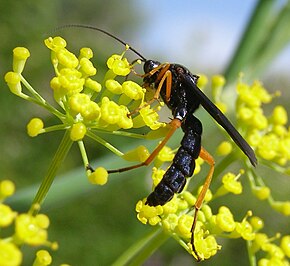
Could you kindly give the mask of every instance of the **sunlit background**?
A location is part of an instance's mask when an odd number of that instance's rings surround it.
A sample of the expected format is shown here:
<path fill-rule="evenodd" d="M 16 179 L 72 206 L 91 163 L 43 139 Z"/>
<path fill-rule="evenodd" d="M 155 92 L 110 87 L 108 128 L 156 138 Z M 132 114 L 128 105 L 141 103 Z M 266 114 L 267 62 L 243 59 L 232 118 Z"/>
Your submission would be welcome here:
<path fill-rule="evenodd" d="M 112 39 L 97 32 L 74 28 L 53 32 L 56 27 L 66 24 L 85 24 L 100 27 L 116 35 L 131 45 L 147 58 L 183 64 L 194 73 L 203 73 L 208 75 L 224 73 L 236 48 L 256 4 L 253 0 L 236 1 L 224 0 L 183 0 L 179 1 L 159 0 L 127 0 L 123 1 L 113 0 L 101 1 L 77 0 L 24 0 L 10 1 L 0 0 L 0 76 L 11 69 L 12 49 L 17 46 L 25 46 L 32 52 L 25 71 L 27 78 L 37 90 L 48 97 L 50 93 L 49 84 L 53 71 L 49 61 L 49 52 L 43 45 L 43 39 L 50 35 L 64 35 L 69 44 L 69 49 L 77 51 L 78 47 L 88 46 L 94 49 L 96 61 L 101 65 L 107 56 L 113 53 L 123 51 L 123 46 Z M 52 254 L 56 264 L 67 263 L 74 265 L 108 265 L 133 243 L 151 229 L 140 224 L 135 217 L 134 206 L 137 200 L 146 196 L 150 190 L 149 177 L 139 170 L 122 176 L 113 176 L 119 181 L 102 188 L 90 189 L 84 193 L 80 192 L 80 197 L 65 201 L 61 200 L 43 211 L 48 213 L 51 220 L 50 239 L 59 241 L 60 249 Z M 12 178 L 19 189 L 41 181 L 61 138 L 61 133 L 47 134 L 34 139 L 29 138 L 25 131 L 26 123 L 34 116 L 41 116 L 48 125 L 54 119 L 38 108 L 20 100 L 9 93 L 7 88 L 1 78 L 0 83 L 1 138 L 0 145 L 0 178 Z M 255 77 L 263 81 L 266 87 L 271 90 L 282 90 L 285 100 L 289 99 L 290 75 L 289 76 L 290 45 L 282 49 L 281 53 Z M 194 265 L 193 260 L 174 240 L 170 240 L 153 255 L 146 265 Z M 216 265 L 242 265 L 247 265 L 247 258 L 240 255 L 247 252 L 243 241 L 236 240 L 224 244 L 223 249 L 214 259 Z M 82 165 L 77 146 L 68 157 L 61 171 L 64 173 Z M 108 152 L 91 142 L 88 151 L 91 158 L 97 159 Z M 79 178 L 86 180 L 85 172 L 80 167 Z M 242 198 L 236 203 L 242 205 L 247 204 Z M 286 1 L 277 1 L 277 8 Z M 287 223 L 283 221 L 276 221 L 277 225 Z M 202 265 L 212 265 L 210 261 Z M 27 262 L 31 259 L 28 255 Z"/>

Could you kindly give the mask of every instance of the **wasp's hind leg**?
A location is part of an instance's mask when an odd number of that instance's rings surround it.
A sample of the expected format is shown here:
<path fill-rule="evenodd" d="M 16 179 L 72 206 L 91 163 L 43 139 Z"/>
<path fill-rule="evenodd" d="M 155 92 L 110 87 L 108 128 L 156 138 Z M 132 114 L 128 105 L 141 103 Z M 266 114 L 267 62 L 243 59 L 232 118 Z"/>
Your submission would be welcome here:
<path fill-rule="evenodd" d="M 201 207 L 207 192 L 210 186 L 212 179 L 212 178 L 214 171 L 214 167 L 215 163 L 214 159 L 210 154 L 210 153 L 206 151 L 202 146 L 200 152 L 199 157 L 209 164 L 210 168 L 210 169 L 207 176 L 202 188 L 197 198 L 196 202 L 194 206 L 195 209 L 194 218 L 191 230 L 191 242 L 193 251 L 199 260 L 201 260 L 195 248 L 194 241 L 194 233 L 196 225 L 197 219 L 197 214 Z"/>

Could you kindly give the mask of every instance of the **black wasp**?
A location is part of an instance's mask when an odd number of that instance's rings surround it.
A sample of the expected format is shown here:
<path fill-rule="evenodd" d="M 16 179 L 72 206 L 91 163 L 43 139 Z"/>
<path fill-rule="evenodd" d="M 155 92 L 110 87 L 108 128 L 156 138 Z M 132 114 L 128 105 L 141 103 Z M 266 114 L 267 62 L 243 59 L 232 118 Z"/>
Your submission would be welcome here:
<path fill-rule="evenodd" d="M 209 99 L 197 86 L 198 75 L 194 75 L 185 67 L 178 64 L 162 63 L 152 60 L 148 60 L 133 48 L 128 48 L 137 54 L 144 63 L 144 75 L 142 75 L 144 83 L 144 87 L 153 87 L 156 91 L 154 98 L 148 104 L 161 97 L 172 112 L 173 118 L 169 124 L 171 128 L 163 140 L 148 158 L 145 162 L 128 167 L 115 170 L 108 171 L 109 173 L 122 172 L 150 164 L 169 139 L 173 134 L 177 128 L 181 127 L 184 133 L 180 148 L 177 151 L 171 165 L 167 170 L 162 179 L 151 194 L 147 198 L 146 204 L 152 206 L 163 205 L 172 199 L 175 193 L 180 193 L 183 189 L 186 183 L 186 177 L 192 176 L 195 166 L 195 161 L 199 156 L 211 166 L 202 189 L 198 197 L 194 207 L 195 208 L 194 221 L 191 229 L 192 233 L 191 241 L 194 253 L 196 253 L 194 246 L 194 232 L 198 210 L 200 209 L 206 193 L 210 185 L 214 169 L 214 158 L 201 146 L 202 124 L 193 114 L 200 105 L 226 130 L 233 140 L 249 159 L 253 166 L 257 165 L 257 160 L 254 151 L 225 116 Z M 81 25 L 68 25 L 61 27 L 78 27 L 96 30 L 108 35 L 126 46 L 126 43 L 108 32 L 96 27 Z"/>

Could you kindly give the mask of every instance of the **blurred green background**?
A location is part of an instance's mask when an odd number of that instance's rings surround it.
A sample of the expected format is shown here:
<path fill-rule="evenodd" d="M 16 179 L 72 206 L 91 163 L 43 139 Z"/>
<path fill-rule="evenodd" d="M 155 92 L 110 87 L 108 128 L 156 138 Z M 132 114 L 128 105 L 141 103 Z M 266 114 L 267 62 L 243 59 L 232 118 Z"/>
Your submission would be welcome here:
<path fill-rule="evenodd" d="M 117 35 L 143 53 L 145 57 L 184 64 L 194 72 L 207 74 L 226 73 L 230 81 L 237 73 L 229 73 L 229 69 L 235 50 L 257 2 L 248 0 L 244 3 L 229 1 L 177 1 L 120 1 L 116 0 L 100 1 L 53 0 L 49 1 L 40 1 L 25 0 L 8 1 L 0 0 L 0 73 L 1 77 L 12 68 L 12 49 L 17 46 L 25 46 L 30 50 L 31 56 L 24 72 L 27 79 L 46 99 L 51 99 L 49 84 L 53 71 L 49 58 L 49 53 L 42 42 L 50 33 L 64 36 L 68 42 L 70 50 L 77 52 L 80 47 L 90 46 L 94 51 L 100 78 L 104 70 L 105 58 L 110 54 L 123 51 L 123 46 L 103 35 L 96 32 L 80 29 L 69 29 L 53 33 L 54 28 L 63 24 L 78 23 L 101 27 Z M 43 211 L 51 218 L 50 239 L 58 241 L 60 250 L 53 252 L 53 266 L 64 262 L 73 265 L 109 265 L 131 245 L 152 229 L 148 226 L 144 226 L 137 221 L 134 209 L 136 201 L 148 195 L 151 187 L 149 175 L 151 169 L 140 169 L 123 174 L 112 176 L 108 185 L 101 187 L 90 186 L 87 182 L 78 148 L 75 144 L 62 167 L 57 181 L 44 205 Z M 14 207 L 21 211 L 26 211 L 33 198 L 33 193 L 44 176 L 62 136 L 62 132 L 42 135 L 32 139 L 26 135 L 26 124 L 33 116 L 40 116 L 49 125 L 55 123 L 54 118 L 39 108 L 21 100 L 11 94 L 1 78 L 0 83 L 1 138 L 0 147 L 0 167 L 1 179 L 6 178 L 12 179 L 16 183 L 19 193 Z M 278 89 L 283 91 L 283 98 L 289 112 L 289 50 L 286 39 L 265 61 L 247 60 L 242 68 L 250 79 L 259 77 L 267 88 L 273 91 Z M 274 235 L 277 231 L 287 233 L 289 220 L 271 210 L 266 203 L 254 199 L 248 202 L 249 192 L 246 188 L 244 195 L 224 198 L 214 205 L 224 204 L 236 210 L 235 217 L 241 219 L 249 208 L 265 219 L 266 225 L 271 228 L 270 235 Z M 192 265 L 196 262 L 171 238 L 144 265 Z M 238 240 L 227 241 L 221 240 L 222 250 L 211 261 L 199 263 L 205 265 L 248 265 L 246 254 L 245 242 Z M 122 160 L 111 156 L 106 149 L 88 140 L 86 145 L 89 156 L 92 160 L 96 159 L 94 166 L 104 165 L 110 160 L 110 165 L 123 166 Z M 289 177 L 277 174 L 273 179 L 274 172 L 266 183 L 274 188 L 273 193 L 275 198 L 286 200 L 289 193 Z M 215 125 L 204 111 L 200 111 L 198 116 L 204 119 L 204 146 L 212 151 L 222 138 L 216 139 Z M 110 138 L 123 151 L 142 143 L 154 148 L 154 143 L 141 141 L 132 144 L 132 140 L 122 139 L 122 147 L 119 139 L 115 140 Z M 268 1 L 276 4 L 275 8 L 268 10 L 267 16 L 274 20 L 278 9 L 288 1 Z M 28 250 L 24 265 L 30 265 L 32 260 L 32 251 Z M 180 131 L 172 141 L 173 145 L 178 145 L 181 135 Z M 267 169 L 259 167 L 261 175 L 270 173 Z M 215 139 L 215 143 L 208 145 L 206 139 Z M 268 30 L 269 39 L 277 38 Z M 211 187 L 218 187 L 220 178 Z M 267 58 L 260 54 L 261 59 Z M 199 183 L 203 181 L 196 178 Z"/>

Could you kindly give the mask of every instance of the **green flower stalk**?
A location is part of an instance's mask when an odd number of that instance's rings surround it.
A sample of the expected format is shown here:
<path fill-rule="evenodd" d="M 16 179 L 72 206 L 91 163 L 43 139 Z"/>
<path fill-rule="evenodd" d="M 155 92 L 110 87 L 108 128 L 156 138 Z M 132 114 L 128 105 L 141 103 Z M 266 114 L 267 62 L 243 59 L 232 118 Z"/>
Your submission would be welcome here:
<path fill-rule="evenodd" d="M 13 238 L 15 242 L 9 242 L 8 252 L 13 252 L 14 244 L 25 243 L 31 245 L 38 245 L 47 241 L 48 218 L 37 213 L 49 190 L 59 168 L 74 142 L 78 144 L 89 183 L 105 186 L 109 177 L 105 166 L 94 169 L 90 164 L 85 147 L 85 138 L 87 137 L 103 145 L 116 155 L 128 161 L 144 162 L 151 155 L 145 146 L 140 146 L 125 153 L 100 137 L 99 132 L 135 138 L 151 139 L 165 136 L 168 131 L 166 124 L 160 121 L 158 112 L 164 103 L 156 101 L 150 101 L 152 93 L 137 83 L 123 78 L 130 74 L 137 62 L 130 64 L 124 56 L 129 47 L 122 53 L 112 55 L 107 61 L 108 70 L 101 81 L 96 78 L 97 68 L 92 64 L 93 52 L 90 48 L 82 48 L 77 56 L 67 49 L 66 41 L 60 37 L 51 37 L 45 40 L 45 45 L 51 52 L 51 60 L 55 73 L 50 82 L 57 108 L 45 100 L 30 84 L 23 75 L 23 70 L 30 53 L 26 48 L 20 47 L 13 49 L 13 70 L 5 75 L 5 79 L 12 93 L 45 109 L 59 119 L 59 124 L 48 126 L 38 117 L 32 118 L 27 125 L 27 134 L 32 137 L 59 130 L 65 131 L 64 136 L 36 196 L 28 214 L 17 215 L 7 207 L 3 207 L 4 218 L 0 218 L 0 225 L 10 224 L 15 220 L 17 236 Z M 202 207 L 197 216 L 197 221 L 194 233 L 194 249 L 191 243 L 191 230 L 194 217 L 194 205 L 202 187 L 192 191 L 190 184 L 192 177 L 187 179 L 187 183 L 182 193 L 174 195 L 173 199 L 163 206 L 153 207 L 146 205 L 146 199 L 139 200 L 136 205 L 137 218 L 142 223 L 161 228 L 155 231 L 154 236 L 146 239 L 146 252 L 144 245 L 139 245 L 140 249 L 144 248 L 144 254 L 150 254 L 147 244 L 152 240 L 152 250 L 163 243 L 166 235 L 171 236 L 192 256 L 204 260 L 212 257 L 222 248 L 217 238 L 240 238 L 246 241 L 251 265 L 255 265 L 259 257 L 258 265 L 286 265 L 289 254 L 290 236 L 282 236 L 280 245 L 275 244 L 281 236 L 272 239 L 260 231 L 264 229 L 263 219 L 253 215 L 249 209 L 241 220 L 235 218 L 233 210 L 226 206 L 220 206 L 216 212 L 211 209 L 211 202 L 230 193 L 238 195 L 244 191 L 240 176 L 246 176 L 249 180 L 252 192 L 259 200 L 266 200 L 273 209 L 285 215 L 290 215 L 290 201 L 277 201 L 272 198 L 270 188 L 265 184 L 264 179 L 253 170 L 245 158 L 231 142 L 225 140 L 217 147 L 217 154 L 224 158 L 217 164 L 215 175 L 222 175 L 222 184 L 215 190 L 208 190 Z M 237 85 L 237 99 L 236 104 L 237 128 L 255 150 L 260 163 L 285 174 L 289 174 L 290 146 L 290 129 L 287 125 L 288 116 L 284 106 L 277 105 L 269 116 L 264 115 L 263 105 L 271 102 L 278 94 L 270 95 L 260 82 L 256 81 L 252 85 L 244 84 L 241 78 Z M 165 145 L 155 159 L 152 171 L 153 188 L 157 186 L 164 174 L 168 165 L 173 160 L 176 150 Z M 222 91 L 226 83 L 224 76 L 216 75 L 211 78 L 212 95 L 214 102 L 223 112 L 227 113 L 227 103 L 222 100 Z M 39 252 L 34 265 L 48 265 L 51 260 L 48 253 Z M 238 161 L 243 164 L 243 169 L 236 173 L 226 171 L 228 165 Z M 203 159 L 197 158 L 194 175 L 198 175 L 203 167 Z M 202 89 L 208 84 L 208 77 L 200 75 L 198 86 Z M 125 254 L 132 257 L 143 252 L 133 247 Z M 36 236 L 31 236 L 27 228 L 32 224 L 38 228 Z M 146 129 L 147 134 L 138 134 L 133 131 L 138 128 Z M 14 190 L 6 186 L 6 191 L 0 199 L 4 198 Z M 21 252 L 16 256 L 21 262 Z"/>

